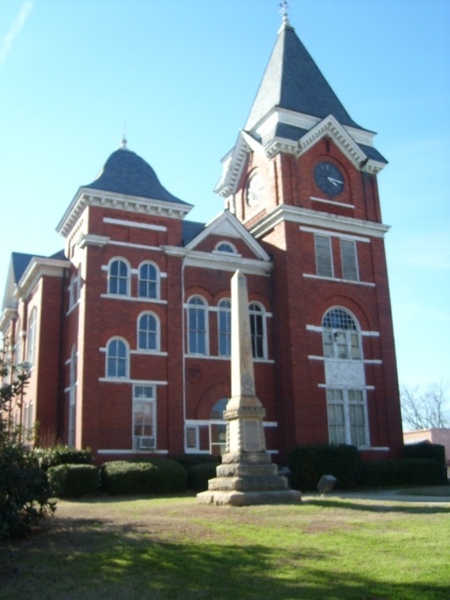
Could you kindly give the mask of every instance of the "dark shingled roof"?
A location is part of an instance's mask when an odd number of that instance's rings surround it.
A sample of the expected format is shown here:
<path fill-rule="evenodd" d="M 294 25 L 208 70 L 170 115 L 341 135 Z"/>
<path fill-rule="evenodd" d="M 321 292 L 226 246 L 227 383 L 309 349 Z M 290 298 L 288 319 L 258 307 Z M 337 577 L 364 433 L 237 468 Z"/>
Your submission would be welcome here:
<path fill-rule="evenodd" d="M 351 118 L 328 83 L 291 26 L 286 23 L 280 30 L 273 50 L 246 124 L 245 129 L 250 131 L 274 106 L 322 118 L 332 114 L 341 124 L 362 129 Z"/>
<path fill-rule="evenodd" d="M 20 280 L 27 267 L 35 255 L 13 252 L 11 258 L 13 268 L 14 276 L 14 282 L 17 284 Z"/>
<path fill-rule="evenodd" d="M 182 245 L 184 246 L 190 242 L 193 239 L 204 229 L 205 225 L 204 223 L 188 221 L 184 220 L 182 223 Z"/>
<path fill-rule="evenodd" d="M 56 260 L 66 260 L 64 250 L 61 250 L 50 256 L 46 256 L 33 254 L 29 254 L 14 252 L 11 255 L 11 261 L 13 269 L 14 279 L 14 283 L 18 283 L 23 275 L 28 266 L 33 258 L 48 258 Z"/>
<path fill-rule="evenodd" d="M 101 172 L 94 182 L 82 187 L 90 189 L 94 189 L 111 192 L 177 203 L 189 206 L 189 204 L 171 194 L 161 184 L 155 172 L 150 165 L 135 153 L 126 148 L 122 147 L 110 155 Z"/>
<path fill-rule="evenodd" d="M 278 137 L 290 140 L 297 141 L 308 132 L 308 130 L 285 124 L 281 123 L 278 123 L 274 132 L 270 131 L 266 133 L 267 140 L 262 138 L 261 142 L 264 144 L 269 138 Z M 358 145 L 368 158 L 383 163 L 387 163 L 387 161 L 379 151 L 375 147 L 361 144 Z"/>

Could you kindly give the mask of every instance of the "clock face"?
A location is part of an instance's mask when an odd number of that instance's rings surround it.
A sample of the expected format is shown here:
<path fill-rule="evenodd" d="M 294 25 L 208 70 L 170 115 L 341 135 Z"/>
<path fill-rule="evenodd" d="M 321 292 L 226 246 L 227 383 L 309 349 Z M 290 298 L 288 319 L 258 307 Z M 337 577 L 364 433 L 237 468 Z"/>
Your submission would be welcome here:
<path fill-rule="evenodd" d="M 316 164 L 314 171 L 314 179 L 318 187 L 325 193 L 331 196 L 335 196 L 341 193 L 344 188 L 344 177 L 338 168 L 334 164 L 324 161 Z"/>
<path fill-rule="evenodd" d="M 256 206 L 261 200 L 264 188 L 264 183 L 262 177 L 259 173 L 255 173 L 250 179 L 247 185 L 246 195 L 246 199 L 247 203 L 250 207 Z"/>

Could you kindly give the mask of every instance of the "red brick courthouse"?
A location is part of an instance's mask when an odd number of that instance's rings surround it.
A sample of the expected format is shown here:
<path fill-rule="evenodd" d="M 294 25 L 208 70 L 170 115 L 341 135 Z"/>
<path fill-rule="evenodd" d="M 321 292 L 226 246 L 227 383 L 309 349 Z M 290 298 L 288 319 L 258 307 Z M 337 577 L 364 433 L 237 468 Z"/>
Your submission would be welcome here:
<path fill-rule="evenodd" d="M 223 161 L 223 172 L 215 191 L 224 198 L 225 210 L 207 224 L 187 220 L 191 205 L 172 195 L 160 182 L 152 167 L 124 144 L 109 157 L 96 181 L 80 187 L 56 227 L 66 243 L 64 250 L 50 257 L 13 253 L 0 322 L 0 330 L 11 340 L 15 362 L 29 361 L 32 379 L 22 408 L 13 408 L 13 418 L 29 429 L 37 422 L 42 445 L 59 441 L 77 448 L 91 447 L 96 461 L 152 454 L 219 453 L 223 447 L 225 424 L 221 416 L 230 392 L 230 279 L 238 267 L 247 277 L 257 393 L 266 410 L 265 430 L 268 448 L 280 462 L 295 444 L 352 443 L 364 451 L 365 458 L 394 456 L 403 443 L 393 333 L 384 244 L 387 226 L 382 223 L 376 176 L 387 162 L 373 145 L 374 134 L 354 123 L 285 18 L 248 118 L 233 148 Z"/>

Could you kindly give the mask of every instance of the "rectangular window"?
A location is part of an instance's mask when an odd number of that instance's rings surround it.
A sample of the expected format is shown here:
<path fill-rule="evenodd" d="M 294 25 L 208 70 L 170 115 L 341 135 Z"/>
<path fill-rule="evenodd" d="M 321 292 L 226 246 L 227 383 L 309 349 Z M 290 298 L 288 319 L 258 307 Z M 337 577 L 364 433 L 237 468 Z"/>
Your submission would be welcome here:
<path fill-rule="evenodd" d="M 317 275 L 327 277 L 334 277 L 333 268 L 332 253 L 331 238 L 328 236 L 318 235 L 314 235 L 316 259 L 316 271 Z"/>
<path fill-rule="evenodd" d="M 218 315 L 218 323 L 219 345 L 219 356 L 231 356 L 231 310 L 219 310 Z"/>
<path fill-rule="evenodd" d="M 350 444 L 359 447 L 367 444 L 366 427 L 366 414 L 365 395 L 362 390 L 342 389 L 327 389 L 327 408 L 328 420 L 329 440 L 330 444 Z"/>
<path fill-rule="evenodd" d="M 201 306 L 189 306 L 188 313 L 188 348 L 190 354 L 207 355 L 206 340 L 207 335 L 206 324 L 206 319 L 207 313 L 205 308 L 202 304 Z"/>
<path fill-rule="evenodd" d="M 138 385 L 133 387 L 133 448 L 137 450 L 153 450 L 156 446 L 156 407 L 154 390 L 154 386 L 140 386 Z"/>
<path fill-rule="evenodd" d="M 349 240 L 341 239 L 340 242 L 342 273 L 343 279 L 351 281 L 359 281 L 358 265 L 357 261 L 356 244 L 354 240 Z"/>
<path fill-rule="evenodd" d="M 364 398 L 361 390 L 348 390 L 349 412 L 350 438 L 350 442 L 352 445 L 359 446 L 364 445 L 366 441 L 365 436 Z"/>
<path fill-rule="evenodd" d="M 343 390 L 335 390 L 329 389 L 327 391 L 328 413 L 328 418 L 329 438 L 330 444 L 340 444 L 345 443 L 345 420 Z"/>

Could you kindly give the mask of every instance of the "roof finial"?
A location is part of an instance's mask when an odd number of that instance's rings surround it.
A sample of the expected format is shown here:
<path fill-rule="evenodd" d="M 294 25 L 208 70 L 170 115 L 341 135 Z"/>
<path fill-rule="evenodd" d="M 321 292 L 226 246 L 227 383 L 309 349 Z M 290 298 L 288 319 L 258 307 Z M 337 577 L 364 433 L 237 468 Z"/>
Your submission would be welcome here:
<path fill-rule="evenodd" d="M 280 8 L 280 12 L 282 16 L 282 26 L 288 26 L 290 25 L 288 17 L 288 10 L 289 6 L 287 0 L 281 0 L 280 5 L 279 3 Z"/>
<path fill-rule="evenodd" d="M 127 146 L 127 142 L 126 135 L 127 124 L 125 122 L 124 126 L 124 130 L 122 138 L 120 144 L 120 149 L 127 150 L 128 150 Z"/>

